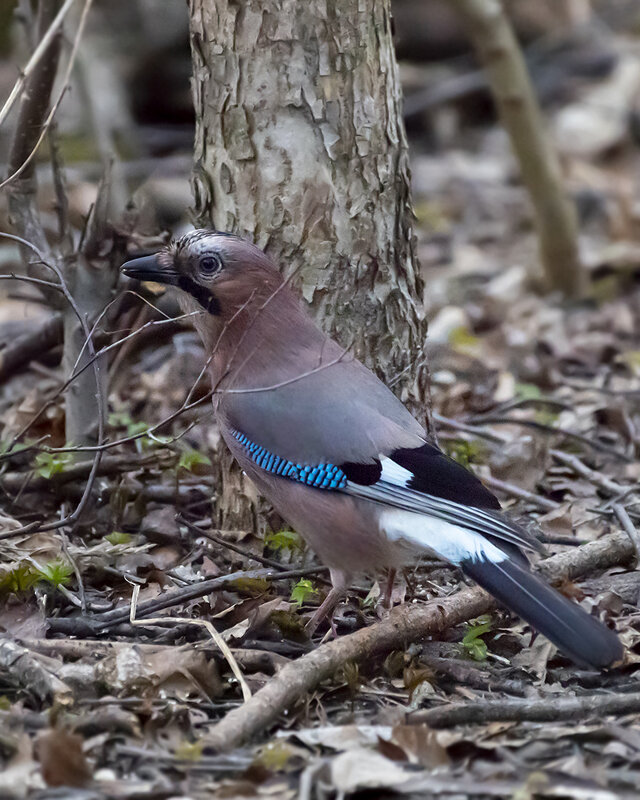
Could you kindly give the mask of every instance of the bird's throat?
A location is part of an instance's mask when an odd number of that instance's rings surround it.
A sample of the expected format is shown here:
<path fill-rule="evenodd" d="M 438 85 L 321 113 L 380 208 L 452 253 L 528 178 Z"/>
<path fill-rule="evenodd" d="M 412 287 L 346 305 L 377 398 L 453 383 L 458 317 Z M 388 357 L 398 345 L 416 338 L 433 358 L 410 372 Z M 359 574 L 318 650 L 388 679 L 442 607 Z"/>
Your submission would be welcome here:
<path fill-rule="evenodd" d="M 216 316 L 220 315 L 220 304 L 217 298 L 210 290 L 186 276 L 182 275 L 178 279 L 178 288 L 193 297 L 201 307 L 211 315 Z"/>

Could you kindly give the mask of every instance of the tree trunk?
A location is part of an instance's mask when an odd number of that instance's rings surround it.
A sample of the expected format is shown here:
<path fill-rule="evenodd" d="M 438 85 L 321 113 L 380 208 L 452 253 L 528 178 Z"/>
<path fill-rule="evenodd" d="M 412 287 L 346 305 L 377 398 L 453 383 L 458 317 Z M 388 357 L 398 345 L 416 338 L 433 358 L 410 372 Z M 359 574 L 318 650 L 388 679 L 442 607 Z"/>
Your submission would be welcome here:
<path fill-rule="evenodd" d="M 193 87 L 196 116 L 194 191 L 200 224 L 242 234 L 267 250 L 288 276 L 295 271 L 294 283 L 312 306 L 319 324 L 377 372 L 406 401 L 420 419 L 428 423 L 428 372 L 424 354 L 426 323 L 423 314 L 422 287 L 414 251 L 406 140 L 400 111 L 401 95 L 391 33 L 388 0 L 244 0 L 239 4 L 226 0 L 190 0 L 190 27 L 194 70 Z M 220 520 L 227 526 L 250 527 L 254 519 L 236 478 L 223 465 Z"/>

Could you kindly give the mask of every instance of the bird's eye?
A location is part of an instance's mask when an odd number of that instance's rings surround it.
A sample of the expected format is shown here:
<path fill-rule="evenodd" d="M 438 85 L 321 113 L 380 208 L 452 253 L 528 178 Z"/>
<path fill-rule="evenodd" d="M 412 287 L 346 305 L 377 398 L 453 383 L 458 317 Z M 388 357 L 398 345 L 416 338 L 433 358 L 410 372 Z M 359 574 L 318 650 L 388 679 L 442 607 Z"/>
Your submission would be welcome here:
<path fill-rule="evenodd" d="M 218 256 L 209 255 L 201 258 L 199 262 L 199 271 L 205 276 L 210 276 L 219 271 L 222 265 Z"/>

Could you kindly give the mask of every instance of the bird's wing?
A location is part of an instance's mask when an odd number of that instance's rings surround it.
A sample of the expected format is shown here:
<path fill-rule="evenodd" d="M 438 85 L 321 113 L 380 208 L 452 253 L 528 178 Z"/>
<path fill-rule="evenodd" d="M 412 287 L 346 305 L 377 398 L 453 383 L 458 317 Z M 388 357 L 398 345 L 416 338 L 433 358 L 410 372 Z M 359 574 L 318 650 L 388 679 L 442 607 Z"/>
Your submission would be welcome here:
<path fill-rule="evenodd" d="M 348 480 L 343 492 L 373 501 L 387 507 L 433 517 L 451 525 L 527 550 L 542 550 L 539 541 L 520 525 L 501 513 L 499 502 L 476 476 L 430 444 L 424 444 L 417 448 L 396 450 L 380 458 L 375 472 L 368 467 L 365 472 L 359 465 L 349 464 L 341 465 Z"/>
<path fill-rule="evenodd" d="M 324 426 L 315 428 L 314 438 L 310 440 L 308 426 L 294 413 L 291 427 L 289 415 L 282 410 L 279 425 L 271 424 L 271 415 L 262 413 L 257 426 L 256 418 L 240 423 L 233 421 L 227 423 L 227 433 L 243 446 L 247 456 L 259 467 L 267 472 L 320 489 L 339 491 L 377 503 L 382 507 L 424 515 L 502 543 L 512 554 L 514 548 L 541 550 L 540 543 L 522 527 L 501 513 L 499 502 L 475 475 L 433 446 L 421 440 L 418 447 L 391 448 L 386 455 L 380 451 L 381 440 L 360 428 L 363 415 L 351 417 L 349 427 L 338 438 L 332 438 Z M 442 529 L 440 536 L 456 536 L 453 528 Z M 384 435 L 394 432 L 388 425 Z M 273 415 L 275 406 L 269 405 L 269 410 Z M 466 544 L 462 541 L 461 558 Z M 358 447 L 354 452 L 354 439 Z"/>
<path fill-rule="evenodd" d="M 424 430 L 392 392 L 371 372 L 349 355 L 349 360 L 331 363 L 332 351 L 328 350 L 324 357 L 328 365 L 318 370 L 313 359 L 302 363 L 298 369 L 290 367 L 286 378 L 274 389 L 275 381 L 264 379 L 258 387 L 233 389 L 221 395 L 218 406 L 222 420 L 271 452 L 296 463 L 315 464 L 326 462 L 338 464 L 344 461 L 371 463 L 381 454 L 400 447 L 418 447 L 427 439 Z M 343 351 L 335 346 L 339 355 Z"/>
<path fill-rule="evenodd" d="M 219 404 L 221 424 L 234 437 L 242 436 L 245 447 L 252 447 L 251 457 L 261 467 L 290 479 L 300 480 L 318 488 L 332 488 L 391 508 L 423 514 L 519 548 L 540 549 L 538 542 L 521 527 L 501 514 L 499 501 L 474 475 L 427 442 L 424 430 L 392 392 L 370 371 L 351 356 L 340 357 L 343 352 L 333 341 L 325 339 L 322 346 L 322 368 L 318 369 L 318 352 L 296 352 L 293 344 L 287 360 L 289 371 L 286 378 L 277 383 L 230 391 L 222 395 Z M 337 470 L 345 480 L 336 480 Z"/>

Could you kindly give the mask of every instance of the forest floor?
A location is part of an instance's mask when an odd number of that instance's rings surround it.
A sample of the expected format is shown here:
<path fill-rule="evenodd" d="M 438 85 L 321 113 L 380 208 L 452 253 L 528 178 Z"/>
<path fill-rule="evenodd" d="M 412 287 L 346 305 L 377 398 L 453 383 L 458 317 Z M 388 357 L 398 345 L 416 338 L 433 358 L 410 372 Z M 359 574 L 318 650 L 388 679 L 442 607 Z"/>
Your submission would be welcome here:
<path fill-rule="evenodd" d="M 563 157 L 570 189 L 581 205 L 581 243 L 590 278 L 589 298 L 569 304 L 540 290 L 530 210 L 503 133 L 497 127 L 477 129 L 463 146 L 413 152 L 414 198 L 430 335 L 425 349 L 432 375 L 433 416 L 440 446 L 479 475 L 517 518 L 541 535 L 561 590 L 617 630 L 626 650 L 625 663 L 605 674 L 577 668 L 521 621 L 495 608 L 453 568 L 426 560 L 396 579 L 391 615 L 381 604 L 385 576 L 362 576 L 334 616 L 335 635 L 326 625 L 310 640 L 303 625 L 327 590 L 327 573 L 290 530 L 217 531 L 212 520 L 212 469 L 220 446 L 200 372 L 205 359 L 196 335 L 181 323 L 165 324 L 130 340 L 111 362 L 109 437 L 126 441 L 105 453 L 93 483 L 89 507 L 74 528 L 46 529 L 73 511 L 82 496 L 93 463 L 90 454 L 45 452 L 64 443 L 63 374 L 55 356 L 26 362 L 0 385 L 2 424 L 0 551 L 0 797 L 83 800 L 187 797 L 252 798 L 413 797 L 613 800 L 638 797 L 640 782 L 640 618 L 640 572 L 633 568 L 640 516 L 640 264 L 637 182 L 640 154 L 627 127 L 621 124 L 603 146 Z M 27 290 L 13 287 L 0 302 L 0 321 L 6 336 L 49 315 Z M 141 304 L 130 313 L 127 325 L 139 328 L 162 317 Z M 192 390 L 202 402 L 179 414 Z M 168 418 L 159 435 L 149 430 Z"/>

